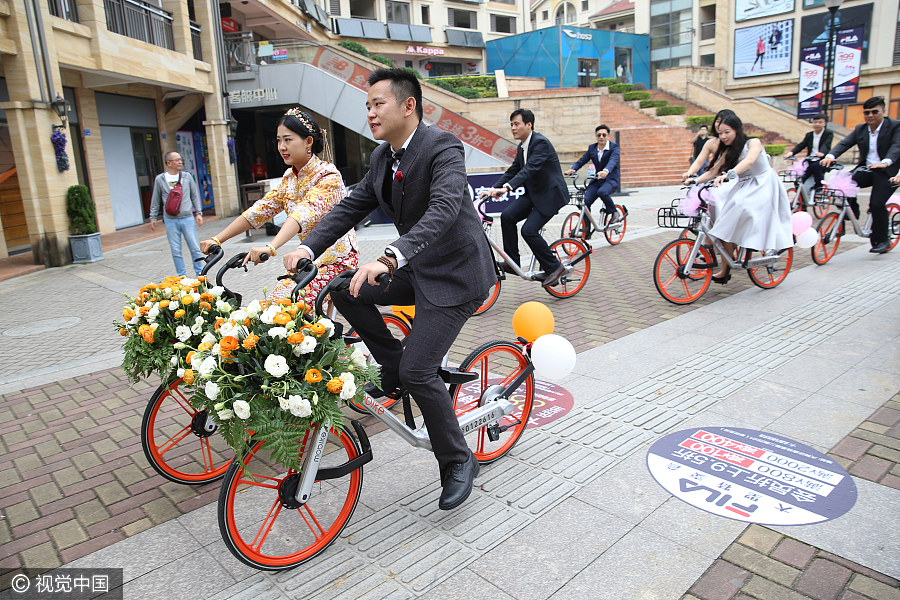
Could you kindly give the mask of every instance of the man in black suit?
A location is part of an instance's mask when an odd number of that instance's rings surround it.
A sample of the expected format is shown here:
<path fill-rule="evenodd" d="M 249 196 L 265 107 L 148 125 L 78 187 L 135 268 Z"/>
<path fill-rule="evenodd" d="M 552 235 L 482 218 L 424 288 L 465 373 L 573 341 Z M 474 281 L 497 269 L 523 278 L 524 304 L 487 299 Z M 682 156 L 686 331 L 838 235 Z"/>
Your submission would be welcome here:
<path fill-rule="evenodd" d="M 541 235 L 541 229 L 569 200 L 568 190 L 555 149 L 546 137 L 533 131 L 535 115 L 528 109 L 516 109 L 510 116 L 510 124 L 513 137 L 520 142 L 515 159 L 502 177 L 495 183 L 494 188 L 484 193 L 498 197 L 525 184 L 526 194 L 513 201 L 501 214 L 501 226 L 504 251 L 516 264 L 521 264 L 518 245 L 517 224 L 524 219 L 521 235 L 536 257 L 544 273 L 543 287 L 557 285 L 566 268 L 557 258 Z M 512 272 L 504 263 L 505 270 Z"/>
<path fill-rule="evenodd" d="M 827 115 L 820 113 L 814 116 L 812 120 L 813 131 L 806 134 L 802 142 L 798 144 L 790 151 L 785 154 L 785 158 L 790 158 L 797 154 L 805 149 L 808 157 L 824 158 L 831 148 L 833 140 L 833 132 L 827 129 Z M 803 178 L 804 183 L 813 178 L 814 186 L 817 191 L 821 186 L 823 175 L 822 168 L 818 161 L 810 161 Z"/>
<path fill-rule="evenodd" d="M 887 253 L 890 248 L 890 235 L 886 204 L 892 193 L 890 178 L 897 176 L 900 165 L 900 123 L 885 116 L 885 103 L 883 97 L 872 97 L 865 102 L 863 108 L 865 123 L 857 126 L 851 134 L 844 138 L 820 163 L 826 167 L 831 165 L 837 157 L 856 144 L 859 151 L 859 161 L 857 167 L 868 167 L 872 172 L 854 172 L 853 179 L 859 186 L 872 188 L 869 204 L 869 209 L 872 214 L 871 253 Z M 855 215 L 859 218 L 859 207 L 855 199 L 850 204 Z"/>
<path fill-rule="evenodd" d="M 586 163 L 591 160 L 595 166 L 597 176 L 588 186 L 584 194 L 584 202 L 590 208 L 598 196 L 604 204 L 604 209 L 609 218 L 607 225 L 612 225 L 623 220 L 616 208 L 611 195 L 619 188 L 620 166 L 620 146 L 609 139 L 611 131 L 607 125 L 601 124 L 595 130 L 595 136 L 598 141 L 590 146 L 583 156 L 567 171 L 565 175 L 572 175 Z"/>
<path fill-rule="evenodd" d="M 468 192 L 463 145 L 456 136 L 422 123 L 422 89 L 414 75 L 403 69 L 376 69 L 368 78 L 368 123 L 375 139 L 385 141 L 371 155 L 371 168 L 356 187 L 307 236 L 298 250 L 284 256 L 285 267 L 293 271 L 299 258 L 311 258 L 323 252 L 373 210 L 380 206 L 395 224 L 401 237 L 387 246 L 382 257 L 359 268 L 348 291 L 331 295 L 334 305 L 359 334 L 382 367 L 381 389 L 369 383 L 365 390 L 374 397 L 399 397 L 403 388 L 411 394 L 421 410 L 440 470 L 443 489 L 438 507 L 447 511 L 460 505 L 468 497 L 480 468 L 461 432 L 449 393 L 438 373 L 443 358 L 466 321 L 484 301 L 497 276 L 480 221 Z M 412 305 L 416 305 L 415 326 L 405 340 L 405 349 L 385 326 L 376 305 Z M 385 272 L 391 276 L 391 284 L 381 287 L 374 279 Z"/>

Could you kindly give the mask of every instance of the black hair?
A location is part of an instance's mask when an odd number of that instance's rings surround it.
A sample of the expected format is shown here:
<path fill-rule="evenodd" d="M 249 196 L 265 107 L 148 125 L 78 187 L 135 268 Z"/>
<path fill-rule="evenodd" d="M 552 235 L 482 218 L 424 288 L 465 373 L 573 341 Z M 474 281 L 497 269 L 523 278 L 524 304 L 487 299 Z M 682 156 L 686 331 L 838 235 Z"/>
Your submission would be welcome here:
<path fill-rule="evenodd" d="M 374 71 L 368 76 L 368 84 L 371 86 L 381 81 L 387 80 L 391 81 L 390 89 L 397 101 L 401 104 L 411 97 L 414 99 L 416 114 L 420 122 L 423 118 L 422 97 L 422 90 L 421 85 L 418 80 L 412 72 L 403 68 L 381 68 Z"/>
<path fill-rule="evenodd" d="M 737 116 L 732 110 L 728 109 L 724 109 L 719 111 L 713 121 L 713 125 L 711 129 L 712 136 L 718 138 L 718 133 L 717 129 L 715 125 L 715 120 L 723 121 L 726 116 L 732 115 Z"/>
<path fill-rule="evenodd" d="M 824 113 L 817 113 L 812 117 L 812 121 L 819 120 L 825 120 L 827 124 L 828 120 L 828 116 Z"/>
<path fill-rule="evenodd" d="M 743 123 L 737 115 L 733 114 L 724 116 L 720 124 L 724 124 L 735 130 L 736 134 L 735 138 L 731 145 L 727 145 L 723 143 L 719 143 L 716 153 L 711 163 L 712 165 L 716 164 L 722 154 L 725 154 L 725 159 L 719 173 L 722 174 L 733 168 L 738 164 L 741 152 L 746 144 L 748 139 L 744 131 Z"/>
<path fill-rule="evenodd" d="M 609 135 L 610 132 L 611 134 L 611 129 L 606 125 L 605 124 L 601 124 L 595 128 L 595 133 L 596 133 L 601 129 L 605 129 Z"/>
<path fill-rule="evenodd" d="M 886 106 L 883 96 L 876 96 L 866 100 L 863 106 L 864 109 L 872 109 L 881 106 L 883 110 Z"/>
<path fill-rule="evenodd" d="M 703 124 L 701 124 L 698 129 L 706 128 L 708 131 L 709 127 L 707 125 Z"/>
<path fill-rule="evenodd" d="M 280 118 L 277 125 L 282 125 L 303 138 L 312 137 L 313 141 L 311 149 L 312 153 L 317 154 L 321 153 L 324 149 L 324 138 L 320 129 L 314 118 L 308 112 L 300 111 L 302 118 L 292 115 L 285 115 Z"/>
<path fill-rule="evenodd" d="M 534 113 L 527 109 L 520 109 L 515 110 L 511 113 L 509 118 L 510 122 L 517 116 L 521 117 L 524 124 L 532 124 L 533 128 L 535 121 Z"/>

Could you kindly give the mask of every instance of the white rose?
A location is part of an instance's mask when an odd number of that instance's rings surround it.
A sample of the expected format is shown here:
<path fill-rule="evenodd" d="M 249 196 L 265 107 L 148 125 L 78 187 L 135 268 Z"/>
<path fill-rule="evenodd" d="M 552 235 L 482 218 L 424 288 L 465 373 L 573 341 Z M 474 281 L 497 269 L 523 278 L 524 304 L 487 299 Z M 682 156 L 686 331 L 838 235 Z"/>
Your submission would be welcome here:
<path fill-rule="evenodd" d="M 267 324 L 274 324 L 274 316 L 280 312 L 278 305 L 270 305 L 260 316 L 260 320 Z"/>
<path fill-rule="evenodd" d="M 250 406 L 246 401 L 240 400 L 234 402 L 233 407 L 234 414 L 240 419 L 246 419 L 250 417 Z"/>
<path fill-rule="evenodd" d="M 184 376 L 185 369 L 183 368 L 179 368 L 177 371 L 177 377 L 179 377 L 180 378 Z"/>
<path fill-rule="evenodd" d="M 334 323 L 330 320 L 326 318 L 321 318 L 318 322 L 325 327 L 328 337 L 330 337 L 333 335 L 335 328 Z"/>
<path fill-rule="evenodd" d="M 175 300 L 171 300 L 170 303 L 168 307 L 170 311 L 174 312 L 175 311 L 179 308 L 179 302 Z"/>
<path fill-rule="evenodd" d="M 164 291 L 167 295 L 171 296 L 172 292 L 173 291 L 171 287 L 166 287 L 164 290 Z"/>
<path fill-rule="evenodd" d="M 365 355 L 359 348 L 354 346 L 350 359 L 355 366 L 363 370 L 368 364 L 367 359 Z"/>
<path fill-rule="evenodd" d="M 317 345 L 317 341 L 314 337 L 310 336 L 306 336 L 301 343 L 295 346 L 296 353 L 297 355 L 311 353 L 315 349 Z"/>
<path fill-rule="evenodd" d="M 195 324 L 202 325 L 206 322 L 205 321 L 203 317 L 198 315 L 195 319 Z"/>
<path fill-rule="evenodd" d="M 298 417 L 308 417 L 311 413 L 311 406 L 308 400 L 299 395 L 291 395 L 288 400 L 289 402 L 291 414 Z"/>
<path fill-rule="evenodd" d="M 200 294 L 197 292 L 193 292 L 189 294 L 193 299 L 194 303 L 199 302 L 200 298 Z"/>
<path fill-rule="evenodd" d="M 213 373 L 217 366 L 217 361 L 214 357 L 210 356 L 204 359 L 197 368 L 200 375 L 208 378 Z"/>
<path fill-rule="evenodd" d="M 287 398 L 283 397 L 279 397 L 278 399 L 280 407 L 284 410 L 289 410 L 290 406 L 290 404 Z"/>
<path fill-rule="evenodd" d="M 159 316 L 160 311 L 158 307 L 159 306 L 154 306 L 149 310 L 148 315 L 148 317 L 152 319 L 157 319 L 155 318 Z"/>
<path fill-rule="evenodd" d="M 213 381 L 208 381 L 204 387 L 204 392 L 207 397 L 211 400 L 215 400 L 220 390 L 219 386 Z"/>
<path fill-rule="evenodd" d="M 249 316 L 254 317 L 258 316 L 262 310 L 261 305 L 259 301 L 255 299 L 247 306 L 245 310 Z"/>
<path fill-rule="evenodd" d="M 220 344 L 217 343 L 212 347 L 211 352 L 212 354 L 217 356 L 220 355 L 221 350 L 220 348 Z"/>
<path fill-rule="evenodd" d="M 292 347 L 292 351 L 293 355 L 299 357 L 302 353 L 300 345 L 295 345 Z"/>
<path fill-rule="evenodd" d="M 190 329 L 193 335 L 199 335 L 203 330 L 203 324 L 197 324 L 195 323 Z"/>
<path fill-rule="evenodd" d="M 227 302 L 223 300 L 217 300 L 215 305 L 216 311 L 228 313 L 231 309 L 231 305 Z"/>
<path fill-rule="evenodd" d="M 269 329 L 268 335 L 273 338 L 281 338 L 283 339 L 287 337 L 287 329 L 284 327 L 274 327 Z"/>
<path fill-rule="evenodd" d="M 201 364 L 203 359 L 199 353 L 195 352 L 196 353 L 192 354 L 189 361 L 192 368 L 199 369 L 200 364 Z"/>
<path fill-rule="evenodd" d="M 140 316 L 139 314 L 135 314 L 128 322 L 129 325 L 138 325 L 140 322 Z"/>
<path fill-rule="evenodd" d="M 156 323 L 150 323 L 150 327 L 153 332 L 155 332 L 157 329 L 159 325 Z"/>
<path fill-rule="evenodd" d="M 170 363 L 173 367 L 174 366 L 178 364 L 178 357 L 177 355 L 173 355 L 170 359 Z"/>
<path fill-rule="evenodd" d="M 184 278 L 179 281 L 180 285 L 185 286 L 190 286 L 192 282 L 192 280 L 187 278 Z"/>
<path fill-rule="evenodd" d="M 282 377 L 289 372 L 289 368 L 286 360 L 283 356 L 275 354 L 271 354 L 265 358 L 264 366 L 265 370 L 273 376 L 276 377 Z"/>
<path fill-rule="evenodd" d="M 219 419 L 224 420 L 229 420 L 234 416 L 234 412 L 232 410 L 224 409 L 226 410 L 222 410 L 218 411 L 218 415 Z"/>
<path fill-rule="evenodd" d="M 348 400 L 354 397 L 357 391 L 357 386 L 352 382 L 345 382 L 341 390 L 340 394 L 340 398 L 344 400 Z"/>
<path fill-rule="evenodd" d="M 211 333 L 207 332 L 203 337 L 201 340 L 201 343 L 206 342 L 211 344 L 215 342 L 217 338 Z"/>
<path fill-rule="evenodd" d="M 228 321 L 219 326 L 219 334 L 223 337 L 230 336 L 234 335 L 235 326 L 230 323 L 232 322 Z"/>
<path fill-rule="evenodd" d="M 247 313 L 243 310 L 239 309 L 230 314 L 230 318 L 237 323 L 242 323 L 247 316 Z"/>
<path fill-rule="evenodd" d="M 220 286 L 215 286 L 209 289 L 209 293 L 213 296 L 217 298 L 221 296 L 224 291 L 224 287 Z"/>
<path fill-rule="evenodd" d="M 180 325 L 176 327 L 175 335 L 178 340 L 182 342 L 186 342 L 191 336 L 191 331 L 186 325 Z"/>
<path fill-rule="evenodd" d="M 349 372 L 344 372 L 339 375 L 338 378 L 342 380 L 345 384 L 348 383 L 355 383 L 355 378 L 353 374 Z"/>

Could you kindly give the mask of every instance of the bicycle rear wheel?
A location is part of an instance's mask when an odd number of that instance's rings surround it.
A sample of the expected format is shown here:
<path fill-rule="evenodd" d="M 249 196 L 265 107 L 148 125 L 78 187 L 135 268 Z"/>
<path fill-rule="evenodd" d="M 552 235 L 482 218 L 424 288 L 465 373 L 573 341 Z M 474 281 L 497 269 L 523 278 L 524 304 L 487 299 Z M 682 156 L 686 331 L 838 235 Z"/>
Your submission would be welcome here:
<path fill-rule="evenodd" d="M 662 297 L 673 304 L 683 305 L 692 303 L 699 299 L 707 290 L 710 284 L 712 276 L 712 268 L 715 263 L 712 253 L 702 246 L 698 247 L 694 264 L 689 272 L 685 272 L 684 267 L 696 241 L 682 238 L 672 241 L 662 248 L 654 263 L 653 278 L 657 290 Z"/>
<path fill-rule="evenodd" d="M 221 534 L 228 549 L 238 560 L 256 569 L 273 571 L 291 569 L 314 558 L 335 541 L 350 520 L 359 500 L 363 478 L 362 466 L 342 478 L 316 482 L 308 502 L 297 507 L 293 492 L 300 476 L 295 470 L 280 471 L 280 465 L 273 462 L 263 443 L 257 442 L 229 467 L 222 484 L 218 502 L 218 521 Z M 360 455 L 359 445 L 345 425 L 331 430 L 322 456 L 320 469 L 340 466 Z M 312 430 L 308 430 L 298 446 L 298 452 L 302 452 L 306 443 L 312 443 Z"/>
<path fill-rule="evenodd" d="M 183 379 L 177 378 L 159 386 L 148 403 L 143 416 L 141 427 L 141 444 L 146 458 L 155 471 L 168 480 L 182 484 L 197 485 L 218 480 L 224 476 L 232 459 L 232 452 L 220 435 L 215 435 L 215 425 L 208 432 L 205 428 L 207 413 L 193 408 L 188 401 L 187 392 L 183 385 Z"/>
<path fill-rule="evenodd" d="M 581 212 L 571 212 L 565 219 L 561 231 L 561 237 L 566 238 L 571 238 L 586 239 L 586 231 L 589 225 L 587 221 L 581 219 Z"/>
<path fill-rule="evenodd" d="M 590 274 L 590 249 L 585 242 L 574 238 L 564 238 L 551 243 L 550 248 L 556 255 L 559 261 L 568 266 L 572 265 L 571 270 L 567 269 L 566 273 L 560 278 L 558 285 L 544 288 L 550 295 L 560 298 L 566 298 L 574 296 L 584 287 Z"/>
<path fill-rule="evenodd" d="M 615 205 L 616 210 L 621 218 L 620 224 L 615 225 L 613 229 L 604 229 L 604 235 L 610 245 L 615 245 L 621 242 L 624 237 L 627 225 L 627 220 L 626 211 L 624 207 L 620 205 Z M 608 224 L 611 218 L 611 215 L 605 215 L 603 224 L 608 227 Z"/>
<path fill-rule="evenodd" d="M 478 380 L 465 384 L 453 384 L 449 390 L 457 417 L 482 405 L 485 393 L 499 386 L 507 385 L 523 372 L 530 363 L 516 344 L 503 341 L 490 341 L 475 349 L 459 366 L 460 371 L 479 373 Z M 470 448 L 480 463 L 487 464 L 500 458 L 511 450 L 527 427 L 534 397 L 534 375 L 532 372 L 509 398 L 516 408 L 513 413 L 502 418 L 493 432 L 499 437 L 492 441 L 488 426 L 481 427 L 466 437 Z"/>
<path fill-rule="evenodd" d="M 788 249 L 779 251 L 765 251 L 768 252 L 776 252 L 780 259 L 775 265 L 757 267 L 748 269 L 748 274 L 753 283 L 759 287 L 766 289 L 774 288 L 782 282 L 786 277 L 792 265 L 793 249 L 788 247 Z"/>
<path fill-rule="evenodd" d="M 811 249 L 811 255 L 813 262 L 819 265 L 825 265 L 835 254 L 840 242 L 840 238 L 844 230 L 843 222 L 838 219 L 839 215 L 836 213 L 830 213 L 818 224 L 816 228 L 820 235 L 820 239 Z"/>
<path fill-rule="evenodd" d="M 402 318 L 392 313 L 382 312 L 381 316 L 393 336 L 402 342 L 409 333 L 410 329 L 409 323 Z M 365 343 L 360 340 L 357 344 L 359 348 L 364 354 L 369 364 L 379 365 L 372 356 Z M 348 407 L 361 414 L 369 414 L 362 403 L 352 401 L 348 403 Z M 390 408 L 399 402 L 399 398 L 395 399 L 385 396 L 378 401 L 386 408 Z M 352 328 L 347 331 L 347 336 L 353 336 L 358 339 L 354 329 Z"/>
<path fill-rule="evenodd" d="M 492 307 L 497 300 L 498 299 L 501 287 L 501 281 L 498 276 L 497 281 L 491 289 L 487 298 L 483 304 L 474 312 L 473 317 L 482 314 Z"/>

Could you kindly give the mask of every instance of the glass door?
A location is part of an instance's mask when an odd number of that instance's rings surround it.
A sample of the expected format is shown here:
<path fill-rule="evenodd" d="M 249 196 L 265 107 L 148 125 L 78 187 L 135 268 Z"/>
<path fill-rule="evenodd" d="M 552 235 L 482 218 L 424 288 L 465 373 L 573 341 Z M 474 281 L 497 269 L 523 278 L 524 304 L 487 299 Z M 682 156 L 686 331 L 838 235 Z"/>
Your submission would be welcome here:
<path fill-rule="evenodd" d="M 150 204 L 155 177 L 165 169 L 161 154 L 157 130 L 132 128 L 131 130 L 132 144 L 143 215 L 149 215 Z"/>
<path fill-rule="evenodd" d="M 598 71 L 599 61 L 596 59 L 584 59 L 578 58 L 578 87 L 591 87 L 591 80 L 598 78 Z"/>

